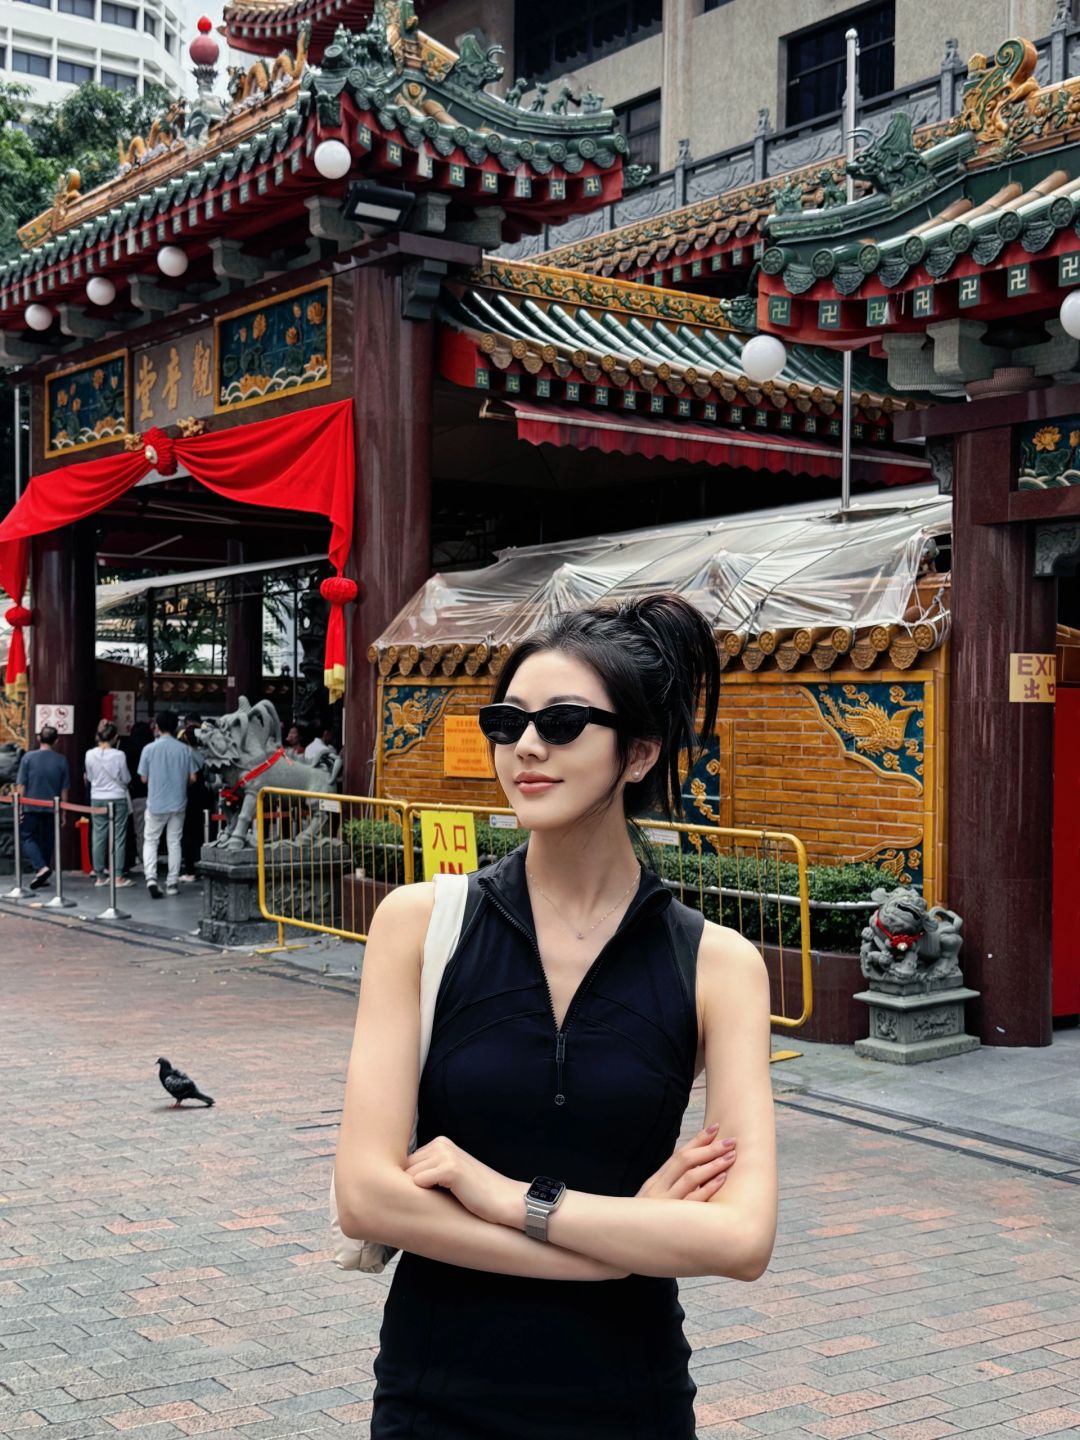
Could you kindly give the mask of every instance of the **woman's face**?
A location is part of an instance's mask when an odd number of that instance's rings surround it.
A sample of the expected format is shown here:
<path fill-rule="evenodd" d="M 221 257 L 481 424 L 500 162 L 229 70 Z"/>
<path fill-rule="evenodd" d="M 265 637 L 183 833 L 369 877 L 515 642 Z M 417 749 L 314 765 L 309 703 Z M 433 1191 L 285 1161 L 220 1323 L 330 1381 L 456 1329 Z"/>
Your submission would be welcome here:
<path fill-rule="evenodd" d="M 286 736 L 286 745 L 293 749 L 299 742 L 299 733 L 296 725 L 291 725 Z"/>
<path fill-rule="evenodd" d="M 516 744 L 495 745 L 494 760 L 497 777 L 521 825 L 531 830 L 556 829 L 572 824 L 606 795 L 616 777 L 617 756 L 616 731 L 606 726 L 588 725 L 577 739 L 563 746 L 544 743 L 531 722 Z M 573 701 L 610 711 L 614 708 L 602 682 L 590 666 L 560 651 L 544 651 L 527 658 L 516 671 L 503 702 L 532 712 L 554 703 Z M 630 768 L 640 765 L 643 773 L 648 766 L 632 759 Z"/>

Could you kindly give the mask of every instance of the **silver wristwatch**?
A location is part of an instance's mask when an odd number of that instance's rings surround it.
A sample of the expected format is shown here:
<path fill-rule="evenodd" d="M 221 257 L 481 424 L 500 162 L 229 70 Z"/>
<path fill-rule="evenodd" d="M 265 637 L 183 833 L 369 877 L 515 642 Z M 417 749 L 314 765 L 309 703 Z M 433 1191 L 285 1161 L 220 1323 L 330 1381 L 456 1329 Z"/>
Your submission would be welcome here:
<path fill-rule="evenodd" d="M 557 1208 L 565 1193 L 566 1187 L 564 1183 L 545 1176 L 539 1176 L 534 1179 L 525 1195 L 525 1232 L 528 1237 L 543 1242 L 548 1242 L 548 1223 L 550 1214 Z"/>

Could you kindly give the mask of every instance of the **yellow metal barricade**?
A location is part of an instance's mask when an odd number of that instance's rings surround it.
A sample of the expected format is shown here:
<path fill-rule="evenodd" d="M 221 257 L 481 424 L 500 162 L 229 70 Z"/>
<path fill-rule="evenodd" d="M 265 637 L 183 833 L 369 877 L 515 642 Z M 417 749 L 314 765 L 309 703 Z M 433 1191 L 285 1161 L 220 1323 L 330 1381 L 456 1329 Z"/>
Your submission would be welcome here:
<path fill-rule="evenodd" d="M 487 865 L 528 838 L 509 807 L 395 802 L 383 799 L 264 789 L 257 800 L 260 903 L 264 916 L 279 923 L 364 941 L 374 908 L 389 889 L 436 873 Z M 777 1010 L 771 1017 L 776 1026 L 795 1031 L 813 1012 L 807 851 L 802 841 L 792 833 L 644 820 L 638 821 L 651 854 L 646 857 L 678 899 L 747 937 L 759 950 L 769 967 Z M 785 1058 L 793 1052 L 773 1052 L 773 1059 Z"/>
<path fill-rule="evenodd" d="M 389 890 L 414 879 L 413 847 L 403 804 L 383 799 L 268 788 L 259 791 L 256 816 L 260 907 L 265 918 L 278 922 L 280 936 L 285 925 L 365 941 L 375 907 Z"/>
<path fill-rule="evenodd" d="M 650 857 L 668 888 L 684 903 L 702 910 L 707 918 L 739 931 L 759 949 L 769 968 L 779 1011 L 771 1016 L 774 1024 L 793 1031 L 805 1023 L 812 1013 L 812 986 L 808 865 L 804 843 L 792 833 L 654 821 L 646 818 L 637 821 L 653 853 Z M 517 828 L 514 810 L 499 807 L 412 803 L 406 806 L 409 828 L 417 828 L 424 813 L 445 817 L 470 816 L 475 826 L 476 861 L 481 867 L 527 838 L 528 831 Z M 448 856 L 454 848 L 453 825 L 443 826 Z M 773 1059 L 785 1058 L 789 1052 L 774 1052 Z M 417 879 L 426 878 L 418 866 Z M 450 860 L 444 868 L 456 868 Z"/>
<path fill-rule="evenodd" d="M 806 1023 L 812 1012 L 812 986 L 808 865 L 805 845 L 796 835 L 786 832 L 669 823 L 645 819 L 639 821 L 665 882 L 681 902 L 701 910 L 709 919 L 738 931 L 756 946 L 768 965 L 778 1012 L 770 1016 L 774 1025 L 793 1030 Z M 774 1052 L 772 1059 L 788 1058 L 785 1054 Z"/>

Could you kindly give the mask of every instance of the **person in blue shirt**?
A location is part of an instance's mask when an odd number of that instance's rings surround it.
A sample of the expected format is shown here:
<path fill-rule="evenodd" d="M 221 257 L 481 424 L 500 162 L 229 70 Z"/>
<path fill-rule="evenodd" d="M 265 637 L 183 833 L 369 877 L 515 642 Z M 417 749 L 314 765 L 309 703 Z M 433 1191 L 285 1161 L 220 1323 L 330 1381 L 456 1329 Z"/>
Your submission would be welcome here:
<path fill-rule="evenodd" d="M 24 755 L 20 762 L 16 779 L 16 790 L 20 798 L 54 801 L 57 797 L 66 802 L 69 793 L 70 775 L 67 759 L 53 750 L 59 734 L 55 727 L 48 725 L 43 727 L 39 735 L 39 748 Z M 23 854 L 35 871 L 29 887 L 35 891 L 45 885 L 53 873 L 52 867 L 55 829 L 53 811 L 35 806 L 21 812 L 20 839 Z"/>
<path fill-rule="evenodd" d="M 176 738 L 177 715 L 170 711 L 162 711 L 155 717 L 159 737 L 144 749 L 138 763 L 138 773 L 148 786 L 144 828 L 143 862 L 147 888 L 153 899 L 163 898 L 157 877 L 159 843 L 163 830 L 166 836 L 168 864 L 165 894 L 178 895 L 182 848 L 182 838 L 189 788 L 198 774 L 201 759 L 196 751 Z"/>

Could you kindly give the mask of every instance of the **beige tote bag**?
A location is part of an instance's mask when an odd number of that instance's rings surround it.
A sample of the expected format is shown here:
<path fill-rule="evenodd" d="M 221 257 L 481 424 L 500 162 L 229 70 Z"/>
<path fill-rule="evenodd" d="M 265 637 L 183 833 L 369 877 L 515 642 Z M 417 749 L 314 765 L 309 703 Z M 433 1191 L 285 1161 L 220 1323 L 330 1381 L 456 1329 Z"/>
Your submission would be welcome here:
<path fill-rule="evenodd" d="M 420 1070 L 422 1074 L 430 1046 L 436 998 L 445 967 L 456 948 L 460 936 L 468 893 L 468 876 L 455 874 L 441 874 L 434 877 L 435 899 L 424 946 L 420 990 Z M 344 1235 L 339 1222 L 333 1174 L 330 1183 L 329 1203 L 333 1256 L 339 1268 L 380 1274 L 397 1249 L 379 1241 L 351 1238 Z M 416 1148 L 416 1120 L 415 1116 L 408 1152 Z"/>

